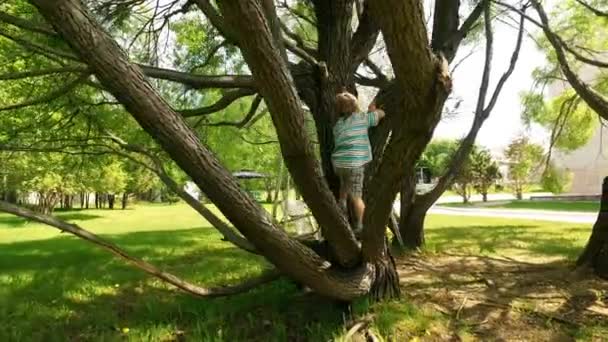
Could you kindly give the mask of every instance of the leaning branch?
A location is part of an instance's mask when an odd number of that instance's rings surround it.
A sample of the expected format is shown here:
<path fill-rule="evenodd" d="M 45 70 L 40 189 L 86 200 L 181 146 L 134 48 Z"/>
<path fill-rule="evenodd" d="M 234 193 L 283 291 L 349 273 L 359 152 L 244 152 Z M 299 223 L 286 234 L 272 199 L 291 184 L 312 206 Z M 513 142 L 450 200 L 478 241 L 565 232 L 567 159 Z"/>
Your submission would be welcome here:
<path fill-rule="evenodd" d="M 14 16 L 0 10 L 0 21 L 22 29 L 37 33 L 39 33 L 51 36 L 56 36 L 56 32 L 49 27 L 45 26 L 38 25 L 27 20 Z"/>
<path fill-rule="evenodd" d="M 75 88 L 85 80 L 90 74 L 82 74 L 80 77 L 70 82 L 63 87 L 47 94 L 41 97 L 36 98 L 19 103 L 6 106 L 0 108 L 0 112 L 5 111 L 19 109 L 42 104 L 50 102 L 56 99 L 65 95 Z"/>
<path fill-rule="evenodd" d="M 0 74 L 0 81 L 11 80 L 16 80 L 37 77 L 67 73 L 81 73 L 87 71 L 86 67 L 78 66 L 65 66 L 67 67 L 54 68 L 39 70 L 30 70 L 21 72 L 17 72 L 2 74 Z"/>
<path fill-rule="evenodd" d="M 574 90 L 576 91 L 586 104 L 603 118 L 608 120 L 608 99 L 585 83 L 577 76 L 571 68 L 566 56 L 562 45 L 559 38 L 551 31 L 547 15 L 544 9 L 538 0 L 531 0 L 532 4 L 538 13 L 541 21 L 543 30 L 547 38 L 554 49 L 561 69 L 564 75 Z"/>
<path fill-rule="evenodd" d="M 262 98 L 260 95 L 257 95 L 253 101 L 247 114 L 242 120 L 236 122 L 228 121 L 224 121 L 212 123 L 205 124 L 205 126 L 233 126 L 238 128 L 242 128 L 248 124 L 256 114 L 261 102 Z"/>
<path fill-rule="evenodd" d="M 564 41 L 564 39 L 554 32 L 549 26 L 548 19 L 546 22 L 541 20 L 541 22 L 527 15 L 521 10 L 509 4 L 496 0 L 491 0 L 495 3 L 521 15 L 527 20 L 543 30 L 545 34 L 549 40 L 553 39 L 556 43 L 573 56 L 578 60 L 584 63 L 594 66 L 602 68 L 608 68 L 608 62 L 600 61 L 587 57 L 583 55 L 577 51 Z M 550 36 L 553 38 L 549 39 L 549 37 Z M 546 18 L 546 12 L 545 15 Z"/>
<path fill-rule="evenodd" d="M 221 98 L 216 102 L 212 105 L 199 108 L 183 110 L 179 111 L 180 114 L 185 117 L 193 117 L 211 114 L 226 108 L 227 107 L 237 100 L 247 96 L 250 96 L 255 94 L 254 90 L 244 88 L 244 89 L 233 90 L 225 92 Z"/>
<path fill-rule="evenodd" d="M 183 84 L 193 89 L 216 88 L 253 88 L 254 86 L 253 78 L 249 75 L 202 75 L 155 67 L 147 65 L 139 64 L 138 65 L 145 75 L 152 78 L 165 80 Z"/>
<path fill-rule="evenodd" d="M 190 294 L 201 297 L 215 297 L 231 295 L 245 292 L 258 286 L 272 281 L 280 277 L 280 273 L 276 270 L 271 270 L 266 272 L 260 276 L 236 285 L 211 288 L 201 287 L 184 280 L 172 274 L 166 272 L 143 260 L 131 255 L 121 248 L 91 232 L 86 230 L 75 224 L 69 223 L 49 215 L 40 214 L 24 208 L 19 207 L 4 201 L 0 201 L 0 211 L 5 212 L 34 221 L 54 227 L 64 232 L 70 233 L 78 237 L 94 244 L 106 250 L 131 264 L 137 268 L 182 290 Z"/>
<path fill-rule="evenodd" d="M 603 11 L 592 6 L 588 3 L 586 1 L 580 0 L 575 0 L 584 7 L 589 10 L 597 16 L 601 17 L 608 18 L 608 11 Z"/>

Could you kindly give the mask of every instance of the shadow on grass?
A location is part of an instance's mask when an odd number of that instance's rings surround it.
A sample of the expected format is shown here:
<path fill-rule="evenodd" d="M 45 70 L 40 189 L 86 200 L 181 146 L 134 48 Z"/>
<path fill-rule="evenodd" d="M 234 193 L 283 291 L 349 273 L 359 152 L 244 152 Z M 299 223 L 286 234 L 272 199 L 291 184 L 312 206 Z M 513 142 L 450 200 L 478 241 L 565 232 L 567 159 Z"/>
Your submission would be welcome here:
<path fill-rule="evenodd" d="M 342 329 L 343 309 L 318 298 L 301 297 L 294 285 L 286 281 L 278 281 L 244 294 L 226 298 L 208 299 L 195 298 L 177 291 L 133 268 L 106 252 L 74 237 L 68 235 L 52 239 L 5 244 L 0 250 L 0 323 L 0 340 L 114 340 L 124 337 L 135 340 L 199 340 L 280 341 L 329 340 Z M 262 258 L 248 254 L 220 241 L 219 235 L 209 228 L 194 228 L 189 230 L 144 232 L 105 236 L 131 253 L 191 282 L 204 286 L 216 286 L 234 283 L 260 273 L 267 265 Z"/>
<path fill-rule="evenodd" d="M 88 213 L 84 213 L 72 210 L 62 212 L 57 210 L 54 214 L 56 217 L 66 221 L 83 221 L 90 220 L 103 217 L 100 215 L 96 215 Z M 21 217 L 5 215 L 1 215 L 0 218 L 0 227 L 4 226 L 10 228 L 15 228 L 26 227 L 30 220 L 25 219 Z"/>
<path fill-rule="evenodd" d="M 567 233 L 589 233 L 589 228 L 577 227 L 567 228 L 559 227 L 548 233 L 546 227 L 531 225 L 491 225 L 443 227 L 428 229 L 427 234 L 430 247 L 440 251 L 458 249 L 484 253 L 495 253 L 502 249 L 510 249 L 519 250 L 523 253 L 549 257 L 565 257 L 569 259 L 575 258 L 582 251 L 582 241 L 563 237 Z"/>

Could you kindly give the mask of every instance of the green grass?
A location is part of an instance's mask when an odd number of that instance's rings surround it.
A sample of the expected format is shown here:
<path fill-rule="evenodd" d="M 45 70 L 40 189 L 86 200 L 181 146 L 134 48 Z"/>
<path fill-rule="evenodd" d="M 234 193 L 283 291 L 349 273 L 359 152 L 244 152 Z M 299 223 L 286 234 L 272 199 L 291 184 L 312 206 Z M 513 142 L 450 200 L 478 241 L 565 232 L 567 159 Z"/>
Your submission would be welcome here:
<path fill-rule="evenodd" d="M 573 260 L 578 256 L 588 239 L 591 231 L 590 225 L 541 221 L 478 217 L 458 217 L 446 215 L 431 215 L 426 222 L 427 250 L 436 252 L 449 251 L 463 254 L 482 255 L 499 255 L 528 260 L 535 260 L 562 259 Z"/>
<path fill-rule="evenodd" d="M 561 211 L 588 212 L 599 212 L 599 202 L 595 201 L 538 201 L 522 200 L 520 201 L 498 201 L 494 202 L 490 201 L 485 203 L 481 202 L 475 202 L 467 204 L 461 203 L 447 203 L 441 204 L 441 206 L 452 207 L 468 207 L 491 208 L 518 209 L 548 210 Z"/>
<path fill-rule="evenodd" d="M 341 340 L 345 334 L 344 321 L 348 316 L 343 307 L 329 305 L 320 299 L 315 302 L 303 297 L 293 284 L 287 281 L 279 281 L 244 294 L 227 298 L 201 299 L 180 293 L 138 271 L 106 252 L 75 238 L 39 224 L 0 214 L 0 341 L 130 340 L 135 341 L 166 341 L 184 339 L 190 341 L 288 341 L 297 340 L 316 341 Z M 192 210 L 183 204 L 173 205 L 147 205 L 124 211 L 92 210 L 57 213 L 61 217 L 100 234 L 134 254 L 192 282 L 207 286 L 227 284 L 258 274 L 268 266 L 264 260 L 241 251 L 220 240 L 220 235 Z M 574 259 L 588 237 L 590 227 L 582 225 L 510 221 L 487 218 L 457 218 L 446 216 L 433 216 L 428 219 L 427 242 L 431 251 L 447 250 L 466 253 L 498 254 L 511 256 L 534 255 L 546 258 Z M 406 301 L 370 305 L 362 299 L 353 306 L 352 315 L 361 316 L 371 313 L 375 315 L 373 330 L 388 339 L 400 336 L 424 336 L 440 325 L 447 325 L 446 318 L 435 312 L 416 307 Z"/>

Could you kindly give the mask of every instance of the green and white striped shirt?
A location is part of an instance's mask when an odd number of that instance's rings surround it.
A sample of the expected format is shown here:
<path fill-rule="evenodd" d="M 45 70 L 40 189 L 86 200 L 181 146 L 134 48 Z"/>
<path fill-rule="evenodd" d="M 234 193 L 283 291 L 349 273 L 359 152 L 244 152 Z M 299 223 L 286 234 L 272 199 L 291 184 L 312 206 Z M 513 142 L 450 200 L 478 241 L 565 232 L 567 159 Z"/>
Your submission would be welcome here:
<path fill-rule="evenodd" d="M 377 125 L 379 121 L 379 115 L 375 112 L 369 112 L 367 113 L 354 113 L 347 117 L 343 117 L 338 120 L 333 129 L 335 146 L 332 155 L 332 161 L 335 168 L 357 168 L 363 166 L 372 160 L 371 148 L 368 135 L 368 129 Z"/>

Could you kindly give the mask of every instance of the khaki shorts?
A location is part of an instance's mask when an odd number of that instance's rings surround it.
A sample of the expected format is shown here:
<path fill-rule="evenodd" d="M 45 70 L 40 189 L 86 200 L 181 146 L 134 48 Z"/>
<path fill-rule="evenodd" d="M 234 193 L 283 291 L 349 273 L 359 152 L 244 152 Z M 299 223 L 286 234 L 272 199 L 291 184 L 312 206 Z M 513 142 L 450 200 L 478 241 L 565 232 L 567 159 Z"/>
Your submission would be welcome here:
<path fill-rule="evenodd" d="M 341 185 L 341 190 L 347 193 L 356 198 L 362 198 L 362 193 L 364 174 L 364 167 L 360 167 L 356 168 L 335 168 L 336 173 L 340 179 Z"/>

